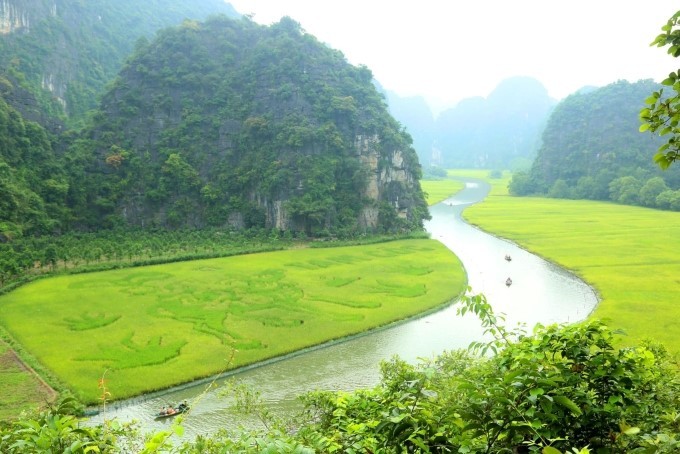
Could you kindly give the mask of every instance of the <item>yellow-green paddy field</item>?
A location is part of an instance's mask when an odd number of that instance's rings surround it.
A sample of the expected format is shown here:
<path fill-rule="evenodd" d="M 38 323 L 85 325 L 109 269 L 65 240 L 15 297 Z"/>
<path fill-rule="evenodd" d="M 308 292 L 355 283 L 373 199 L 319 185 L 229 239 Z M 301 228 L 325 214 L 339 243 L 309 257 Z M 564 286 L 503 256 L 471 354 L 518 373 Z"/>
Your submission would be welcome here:
<path fill-rule="evenodd" d="M 82 274 L 56 276 L 36 281 L 0 297 L 0 323 L 12 338 L 78 396 L 89 403 L 95 403 L 99 394 L 98 379 L 106 374 L 112 395 L 118 399 L 168 387 L 362 332 L 423 313 L 446 304 L 464 291 L 466 279 L 462 266 L 456 257 L 440 243 L 426 239 L 413 239 L 350 247 L 298 249 Z"/>

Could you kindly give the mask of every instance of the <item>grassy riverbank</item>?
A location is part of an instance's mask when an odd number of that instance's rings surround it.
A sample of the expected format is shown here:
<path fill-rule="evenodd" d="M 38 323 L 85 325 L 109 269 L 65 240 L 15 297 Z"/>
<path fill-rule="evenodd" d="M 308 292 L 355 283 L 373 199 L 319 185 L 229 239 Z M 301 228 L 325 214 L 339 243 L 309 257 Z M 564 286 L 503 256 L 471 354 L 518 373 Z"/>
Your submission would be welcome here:
<path fill-rule="evenodd" d="M 465 185 L 461 182 L 456 180 L 446 179 L 440 180 L 421 180 L 421 186 L 426 195 L 426 200 L 429 206 L 431 206 L 442 201 L 461 190 Z"/>
<path fill-rule="evenodd" d="M 680 352 L 680 326 L 675 322 L 680 313 L 677 303 L 680 298 L 680 257 L 677 253 L 680 248 L 680 213 L 597 202 L 507 196 L 507 182 L 489 180 L 495 187 L 486 201 L 469 208 L 463 214 L 468 221 L 498 236 L 512 240 L 523 247 L 573 271 L 596 289 L 602 301 L 592 316 L 606 320 L 612 327 L 624 329 L 628 333 L 630 343 L 646 338 L 652 338 L 662 342 L 674 352 Z M 450 174 L 462 174 L 452 170 Z"/>
<path fill-rule="evenodd" d="M 217 373 L 226 368 L 234 368 L 363 331 L 421 313 L 447 302 L 464 290 L 465 276 L 459 260 L 440 243 L 430 240 L 405 240 L 357 247 L 294 250 L 55 277 L 34 282 L 0 297 L 0 322 L 19 343 L 87 402 L 97 402 L 97 381 L 105 371 L 113 398 L 119 399 Z M 235 349 L 234 359 L 227 363 Z"/>

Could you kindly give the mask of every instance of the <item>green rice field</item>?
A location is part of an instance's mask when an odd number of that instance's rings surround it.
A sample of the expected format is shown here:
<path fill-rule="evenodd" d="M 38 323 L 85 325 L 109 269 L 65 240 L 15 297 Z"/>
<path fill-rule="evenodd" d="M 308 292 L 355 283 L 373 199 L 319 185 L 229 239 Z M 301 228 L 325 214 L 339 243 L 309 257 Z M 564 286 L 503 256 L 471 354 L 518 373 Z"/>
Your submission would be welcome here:
<path fill-rule="evenodd" d="M 418 239 L 349 247 L 292 250 L 73 275 L 62 275 L 36 281 L 0 297 L 0 323 L 12 337 L 42 364 L 86 402 L 95 403 L 98 396 L 97 380 L 105 374 L 114 400 L 172 386 L 357 333 L 422 313 L 447 303 L 464 291 L 466 279 L 462 265 L 452 253 L 436 240 Z"/>
<path fill-rule="evenodd" d="M 490 171 L 485 169 L 455 169 L 446 171 L 449 177 L 459 177 L 474 178 L 485 181 L 491 185 L 491 190 L 490 195 L 508 195 L 508 185 L 513 175 L 508 171 L 503 171 L 501 178 L 489 178 Z"/>
<path fill-rule="evenodd" d="M 421 180 L 421 187 L 425 193 L 428 205 L 433 205 L 442 201 L 461 190 L 464 186 L 462 182 L 456 180 L 444 179 L 442 180 Z"/>
<path fill-rule="evenodd" d="M 512 240 L 525 248 L 574 272 L 595 288 L 601 298 L 601 303 L 592 316 L 603 319 L 611 326 L 623 329 L 628 335 L 626 343 L 632 343 L 649 337 L 661 342 L 674 352 L 680 352 L 680 325 L 677 321 L 680 315 L 680 254 L 680 213 L 600 202 L 506 196 L 507 189 L 496 186 L 487 200 L 466 210 L 464 215 L 468 221 L 498 236 Z"/>

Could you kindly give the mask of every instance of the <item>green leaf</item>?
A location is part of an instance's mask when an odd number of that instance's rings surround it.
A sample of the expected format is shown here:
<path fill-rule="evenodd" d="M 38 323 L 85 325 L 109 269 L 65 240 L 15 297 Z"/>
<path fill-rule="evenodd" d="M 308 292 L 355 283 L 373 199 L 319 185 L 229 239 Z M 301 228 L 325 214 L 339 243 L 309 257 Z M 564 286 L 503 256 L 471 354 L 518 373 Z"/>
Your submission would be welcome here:
<path fill-rule="evenodd" d="M 185 430 L 183 426 L 178 424 L 173 426 L 173 431 L 178 437 L 182 437 L 184 434 Z"/>
<path fill-rule="evenodd" d="M 638 427 L 630 427 L 623 431 L 623 434 L 628 435 L 635 435 L 639 433 L 640 432 L 640 428 Z"/>
<path fill-rule="evenodd" d="M 530 395 L 533 396 L 537 396 L 543 394 L 544 394 L 545 391 L 541 388 L 535 388 L 530 390 Z"/>
<path fill-rule="evenodd" d="M 639 132 L 647 132 L 645 131 L 649 130 L 650 125 L 647 123 L 643 124 L 639 127 Z"/>
<path fill-rule="evenodd" d="M 662 152 L 659 152 L 654 155 L 654 161 L 660 168 L 665 170 L 666 169 L 670 166 L 671 162 L 667 155 Z"/>
<path fill-rule="evenodd" d="M 582 415 L 582 411 L 580 409 L 572 400 L 567 397 L 562 395 L 563 396 L 555 396 L 554 399 L 555 402 L 570 410 L 574 414 L 578 416 Z"/>
<path fill-rule="evenodd" d="M 547 447 L 543 447 L 542 452 L 541 450 L 542 454 L 562 454 L 561 451 L 551 446 L 545 446 Z"/>
<path fill-rule="evenodd" d="M 506 374 L 502 381 L 505 383 L 509 383 L 522 373 L 525 372 L 517 368 L 517 370 L 509 372 L 510 373 Z"/>

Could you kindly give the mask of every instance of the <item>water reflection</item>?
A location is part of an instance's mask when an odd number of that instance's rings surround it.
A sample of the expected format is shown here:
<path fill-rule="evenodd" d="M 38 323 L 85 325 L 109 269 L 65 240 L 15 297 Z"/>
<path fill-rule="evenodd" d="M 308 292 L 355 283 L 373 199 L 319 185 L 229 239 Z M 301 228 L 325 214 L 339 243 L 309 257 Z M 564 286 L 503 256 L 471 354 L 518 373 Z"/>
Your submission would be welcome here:
<path fill-rule="evenodd" d="M 475 292 L 484 293 L 497 312 L 505 312 L 509 324 L 523 322 L 532 327 L 535 323 L 571 322 L 586 318 L 597 303 L 596 295 L 588 286 L 571 274 L 548 262 L 521 249 L 512 243 L 489 235 L 463 221 L 461 215 L 464 208 L 483 199 L 488 194 L 489 186 L 484 182 L 467 181 L 465 190 L 430 209 L 432 218 L 425 226 L 433 238 L 439 240 L 459 256 L 467 271 L 469 283 Z M 446 350 L 466 347 L 473 340 L 482 338 L 478 320 L 470 316 L 457 317 L 452 306 L 441 311 L 407 323 L 337 344 L 238 373 L 235 377 L 257 389 L 266 403 L 275 411 L 288 411 L 297 405 L 296 397 L 310 390 L 351 390 L 373 386 L 379 381 L 379 363 L 396 355 L 411 363 L 421 358 L 430 358 Z M 241 425 L 256 426 L 258 421 L 245 420 L 232 409 L 229 399 L 221 397 L 218 389 L 205 390 L 205 383 L 157 396 L 150 396 L 117 404 L 105 415 L 93 418 L 92 423 L 101 422 L 102 418 L 139 419 L 146 430 L 157 430 L 170 424 L 169 420 L 155 421 L 150 416 L 164 405 L 186 399 L 190 401 L 201 395 L 184 423 L 186 439 L 192 439 L 198 434 L 210 434 L 221 428 L 236 428 Z M 507 277 L 512 277 L 512 286 L 506 286 Z M 513 261 L 504 260 L 508 253 Z"/>

